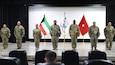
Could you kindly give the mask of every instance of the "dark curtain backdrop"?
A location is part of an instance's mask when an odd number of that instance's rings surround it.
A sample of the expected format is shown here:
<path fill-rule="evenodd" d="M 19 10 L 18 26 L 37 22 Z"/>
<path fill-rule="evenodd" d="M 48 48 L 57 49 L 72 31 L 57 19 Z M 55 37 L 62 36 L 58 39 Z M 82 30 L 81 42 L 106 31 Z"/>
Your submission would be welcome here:
<path fill-rule="evenodd" d="M 106 20 L 107 22 L 111 21 L 113 26 L 115 27 L 115 5 L 107 5 L 106 10 Z"/>
<path fill-rule="evenodd" d="M 28 32 L 27 28 L 28 30 L 28 21 L 27 23 L 28 17 L 27 19 L 28 12 L 27 14 L 28 8 L 25 6 L 0 6 L 0 29 L 5 22 L 11 31 L 11 36 L 9 42 L 15 43 L 15 38 L 13 32 L 14 34 L 14 28 L 17 23 L 18 20 L 20 20 L 22 24 L 25 28 L 25 38 L 24 36 L 23 41 L 24 43 L 27 38 L 28 38 L 27 34 L 28 35 L 27 31 Z M 1 42 L 1 37 L 0 40 Z"/>

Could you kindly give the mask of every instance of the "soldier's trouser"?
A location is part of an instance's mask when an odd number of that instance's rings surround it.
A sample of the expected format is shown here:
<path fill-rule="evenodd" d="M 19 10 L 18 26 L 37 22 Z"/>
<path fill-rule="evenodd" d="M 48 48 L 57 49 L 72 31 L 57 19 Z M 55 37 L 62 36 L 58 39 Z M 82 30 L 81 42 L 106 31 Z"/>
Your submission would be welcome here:
<path fill-rule="evenodd" d="M 57 36 L 52 36 L 52 40 L 50 41 L 52 41 L 53 49 L 57 49 L 57 44 L 59 40 Z"/>
<path fill-rule="evenodd" d="M 4 38 L 2 38 L 3 46 L 4 50 L 5 49 L 8 47 L 8 43 L 9 39 L 6 37 Z"/>
<path fill-rule="evenodd" d="M 71 38 L 72 45 L 71 43 L 71 45 L 73 49 L 75 49 L 77 45 L 76 43 L 77 41 L 76 37 L 75 37 Z"/>
<path fill-rule="evenodd" d="M 20 49 L 21 49 L 22 45 L 22 37 L 18 37 L 17 39 L 16 37 L 17 48 Z"/>
<path fill-rule="evenodd" d="M 40 40 L 39 38 L 34 38 L 35 43 L 35 47 L 38 48 L 39 48 L 39 44 Z"/>
<path fill-rule="evenodd" d="M 113 38 L 106 38 L 106 48 L 110 48 L 111 49 L 112 48 L 112 44 Z"/>
<path fill-rule="evenodd" d="M 91 48 L 95 47 L 96 48 L 97 47 L 97 43 L 98 39 L 93 37 L 92 36 L 90 40 L 91 44 Z"/>

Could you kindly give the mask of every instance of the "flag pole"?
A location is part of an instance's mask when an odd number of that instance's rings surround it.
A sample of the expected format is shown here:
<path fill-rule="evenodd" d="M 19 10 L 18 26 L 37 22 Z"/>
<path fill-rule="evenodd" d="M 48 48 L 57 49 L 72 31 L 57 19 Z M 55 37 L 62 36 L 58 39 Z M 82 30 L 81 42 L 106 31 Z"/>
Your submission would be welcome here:
<path fill-rule="evenodd" d="M 66 48 L 65 39 L 65 31 L 64 34 L 63 46 L 64 50 Z"/>
<path fill-rule="evenodd" d="M 83 43 L 82 41 L 83 47 L 85 45 L 84 42 L 84 34 L 83 37 Z"/>
<path fill-rule="evenodd" d="M 44 46 L 46 46 L 45 34 L 44 37 Z"/>

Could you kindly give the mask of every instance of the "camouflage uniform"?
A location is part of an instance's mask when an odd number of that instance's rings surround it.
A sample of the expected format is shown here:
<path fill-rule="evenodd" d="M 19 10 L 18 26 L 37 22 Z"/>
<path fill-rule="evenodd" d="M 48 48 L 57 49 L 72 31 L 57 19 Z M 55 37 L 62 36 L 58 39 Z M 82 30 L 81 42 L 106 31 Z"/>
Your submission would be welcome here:
<path fill-rule="evenodd" d="M 25 34 L 25 30 L 23 26 L 21 25 L 18 26 L 17 24 L 14 29 L 14 34 L 16 38 L 17 48 L 20 49 L 21 49 L 22 45 L 22 38 L 23 38 Z"/>
<path fill-rule="evenodd" d="M 106 26 L 104 29 L 104 34 L 106 38 L 106 48 L 111 49 L 112 45 L 113 38 L 115 34 L 115 30 L 113 26 Z M 109 44 L 108 45 L 108 43 L 109 43 Z"/>
<path fill-rule="evenodd" d="M 52 25 L 50 29 L 50 34 L 52 38 L 51 41 L 52 41 L 53 49 L 56 50 L 57 48 L 57 44 L 59 40 L 60 39 L 58 39 L 61 34 L 60 28 L 59 25 Z"/>
<path fill-rule="evenodd" d="M 41 36 L 41 32 L 39 28 L 37 28 L 33 30 L 33 35 L 35 43 L 35 47 L 38 48 L 39 48 L 39 44 L 42 34 Z"/>
<path fill-rule="evenodd" d="M 99 28 L 97 26 L 91 25 L 93 26 L 90 26 L 89 30 L 89 34 L 91 45 L 92 51 L 94 46 L 95 49 L 96 50 L 98 39 L 98 38 L 100 35 Z"/>
<path fill-rule="evenodd" d="M 79 26 L 76 24 L 71 24 L 69 28 L 69 34 L 71 38 L 72 46 L 73 49 L 75 49 L 77 45 L 76 42 L 77 42 L 77 38 L 80 34 Z"/>
<path fill-rule="evenodd" d="M 3 48 L 6 49 L 8 46 L 8 42 L 11 35 L 10 30 L 10 29 L 6 27 L 7 28 L 1 28 L 1 36 L 3 44 Z"/>

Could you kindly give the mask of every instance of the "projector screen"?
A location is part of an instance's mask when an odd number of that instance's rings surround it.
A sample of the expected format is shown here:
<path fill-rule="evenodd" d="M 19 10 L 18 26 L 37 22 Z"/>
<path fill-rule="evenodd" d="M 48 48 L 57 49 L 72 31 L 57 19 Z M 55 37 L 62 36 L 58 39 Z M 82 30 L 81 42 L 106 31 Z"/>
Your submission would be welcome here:
<path fill-rule="evenodd" d="M 106 23 L 106 7 L 104 6 L 89 6 L 73 7 L 57 7 L 45 6 L 39 5 L 35 5 L 33 6 L 29 6 L 29 32 L 28 30 L 29 34 L 29 39 L 33 39 L 33 29 L 35 29 L 35 25 L 38 24 L 40 24 L 45 14 L 45 17 L 50 26 L 53 25 L 53 21 L 56 20 L 57 20 L 57 24 L 59 25 L 63 22 L 65 17 L 66 17 L 67 22 L 68 24 L 67 26 L 65 36 L 66 34 L 65 39 L 70 39 L 69 32 L 69 27 L 73 22 L 74 18 L 76 20 L 76 24 L 80 25 L 79 24 L 84 14 L 87 23 L 89 27 L 92 25 L 93 21 L 95 21 L 97 26 L 99 27 L 100 31 L 100 35 L 99 39 L 105 39 L 104 33 L 103 29 L 104 30 Z M 80 33 L 80 37 L 79 35 L 78 39 L 90 39 L 88 33 L 86 33 L 83 37 Z M 49 33 L 50 32 L 46 30 L 46 31 L 48 34 L 44 36 L 42 33 L 42 39 L 51 39 L 51 37 Z M 58 38 L 63 39 L 64 39 L 64 31 L 63 33 L 62 28 L 60 25 L 61 33 L 62 33 L 60 37 Z M 65 16 L 64 14 L 65 12 Z M 45 26 L 44 28 L 46 28 Z"/>

